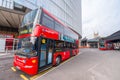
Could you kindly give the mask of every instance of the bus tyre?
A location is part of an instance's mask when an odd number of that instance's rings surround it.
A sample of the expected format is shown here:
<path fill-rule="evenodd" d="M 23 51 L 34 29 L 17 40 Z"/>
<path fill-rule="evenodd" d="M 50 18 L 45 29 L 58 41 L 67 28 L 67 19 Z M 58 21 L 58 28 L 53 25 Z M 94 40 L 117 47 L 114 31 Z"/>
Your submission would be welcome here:
<path fill-rule="evenodd" d="M 76 52 L 74 52 L 73 56 L 76 56 Z"/>
<path fill-rule="evenodd" d="M 61 62 L 61 57 L 59 55 L 56 59 L 56 65 L 54 66 L 58 66 Z"/>

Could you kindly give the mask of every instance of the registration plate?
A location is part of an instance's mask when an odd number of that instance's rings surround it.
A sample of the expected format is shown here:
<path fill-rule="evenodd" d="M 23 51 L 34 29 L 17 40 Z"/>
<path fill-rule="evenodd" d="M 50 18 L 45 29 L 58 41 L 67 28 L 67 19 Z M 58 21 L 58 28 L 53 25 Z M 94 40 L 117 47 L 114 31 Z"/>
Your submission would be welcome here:
<path fill-rule="evenodd" d="M 15 67 L 20 70 L 20 67 L 18 66 Z"/>

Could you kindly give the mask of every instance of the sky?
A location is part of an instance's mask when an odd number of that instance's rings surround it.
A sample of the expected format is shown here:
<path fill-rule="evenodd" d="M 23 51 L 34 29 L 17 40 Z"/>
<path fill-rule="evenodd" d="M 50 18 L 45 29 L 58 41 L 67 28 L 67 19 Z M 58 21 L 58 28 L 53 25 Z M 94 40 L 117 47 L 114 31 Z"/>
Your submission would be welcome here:
<path fill-rule="evenodd" d="M 117 31 L 120 30 L 120 0 L 82 0 L 82 36 L 83 38 L 86 37 L 90 39 L 91 38 L 93 38 L 94 31 L 96 33 L 98 32 L 101 37 L 105 37 L 108 36 Z"/>

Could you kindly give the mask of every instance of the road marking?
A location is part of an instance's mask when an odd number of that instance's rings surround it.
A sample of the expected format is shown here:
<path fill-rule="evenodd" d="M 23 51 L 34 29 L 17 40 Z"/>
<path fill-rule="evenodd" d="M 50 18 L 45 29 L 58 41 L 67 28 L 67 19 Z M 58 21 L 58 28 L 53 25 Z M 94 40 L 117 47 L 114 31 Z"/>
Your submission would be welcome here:
<path fill-rule="evenodd" d="M 51 68 L 46 70 L 42 72 L 41 72 L 38 74 L 32 77 L 30 77 L 30 80 L 32 80 L 38 77 L 42 77 L 40 76 L 44 75 L 50 71 L 54 69 L 54 67 Z"/>
<path fill-rule="evenodd" d="M 45 71 L 44 73 L 44 71 L 30 78 L 30 80 L 34 80 L 33 79 L 35 80 L 47 74 L 55 69 L 56 69 L 64 64 L 69 61 L 73 59 L 73 58 L 78 56 L 79 55 L 83 53 L 81 51 L 79 54 L 75 56 L 70 58 L 67 60 L 63 62 L 59 65 L 55 67 L 50 68 L 50 69 Z"/>
<path fill-rule="evenodd" d="M 95 65 L 89 68 L 88 71 L 90 71 L 94 69 L 95 67 L 99 65 L 100 64 L 95 64 Z"/>
<path fill-rule="evenodd" d="M 10 68 L 15 72 L 17 70 L 13 67 Z"/>
<path fill-rule="evenodd" d="M 95 65 L 89 68 L 88 71 L 90 71 L 94 69 L 98 64 L 95 64 Z"/>
<path fill-rule="evenodd" d="M 22 80 L 30 80 L 22 74 L 19 76 L 24 79 Z"/>
<path fill-rule="evenodd" d="M 111 80 L 109 78 L 111 77 L 109 77 L 105 74 L 103 74 L 97 71 L 93 70 L 89 71 L 94 75 L 94 78 L 91 79 L 95 80 L 97 79 L 94 79 L 95 77 L 102 80 Z"/>
<path fill-rule="evenodd" d="M 74 58 L 72 56 L 71 58 L 63 62 L 59 65 L 55 67 L 53 67 L 49 69 L 38 74 L 30 78 L 30 80 L 36 79 L 43 76 L 57 68 L 67 62 L 71 60 L 72 59 Z"/>
<path fill-rule="evenodd" d="M 63 65 L 64 63 L 68 62 L 74 58 L 75 57 L 72 57 L 62 62 L 59 66 Z"/>
<path fill-rule="evenodd" d="M 92 80 L 95 80 L 95 76 L 91 76 Z"/>
<path fill-rule="evenodd" d="M 22 74 L 19 76 L 24 79 L 22 80 L 30 80 Z M 11 68 L 15 73 L 16 71 L 15 67 L 11 67 Z"/>
<path fill-rule="evenodd" d="M 81 54 L 83 54 L 83 52 L 79 52 L 79 53 L 80 54 L 76 55 L 77 56 Z"/>

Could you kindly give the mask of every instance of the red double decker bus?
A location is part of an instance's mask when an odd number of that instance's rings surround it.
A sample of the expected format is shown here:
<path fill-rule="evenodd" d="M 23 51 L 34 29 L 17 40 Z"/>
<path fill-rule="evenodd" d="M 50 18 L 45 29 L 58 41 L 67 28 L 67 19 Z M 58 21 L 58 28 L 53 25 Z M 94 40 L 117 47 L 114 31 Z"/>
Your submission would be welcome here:
<path fill-rule="evenodd" d="M 99 41 L 99 50 L 113 50 L 114 47 L 113 46 L 112 42 L 108 40 L 108 41 L 104 39 L 106 38 L 101 38 Z"/>
<path fill-rule="evenodd" d="M 26 14 L 23 19 L 21 26 L 20 26 L 18 39 L 19 39 L 18 45 L 18 49 L 15 53 L 14 58 L 14 67 L 30 75 L 34 75 L 38 73 L 38 71 L 42 71 L 53 66 L 56 66 L 60 64 L 60 62 L 61 62 L 69 58 L 74 55 L 77 55 L 79 52 L 78 44 L 79 42 L 78 40 L 79 34 L 72 30 L 68 27 L 66 26 L 60 21 L 55 17 L 49 13 L 49 12 L 42 8 L 40 8 L 32 11 Z"/>

